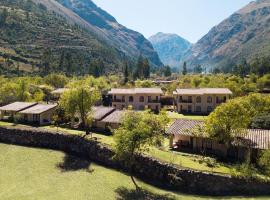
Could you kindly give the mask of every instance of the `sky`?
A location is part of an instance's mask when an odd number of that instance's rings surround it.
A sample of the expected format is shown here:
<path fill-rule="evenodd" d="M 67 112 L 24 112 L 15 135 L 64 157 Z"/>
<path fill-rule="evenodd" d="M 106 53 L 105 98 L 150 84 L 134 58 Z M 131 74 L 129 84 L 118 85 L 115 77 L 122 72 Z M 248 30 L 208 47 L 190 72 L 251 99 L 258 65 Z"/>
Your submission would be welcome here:
<path fill-rule="evenodd" d="M 194 43 L 207 33 L 212 27 L 216 25 L 239 9 L 248 4 L 252 0 L 93 0 L 97 5 L 115 17 L 119 23 L 127 27 L 143 34 L 147 38 L 159 32 L 170 33 L 175 33 L 188 40 Z"/>

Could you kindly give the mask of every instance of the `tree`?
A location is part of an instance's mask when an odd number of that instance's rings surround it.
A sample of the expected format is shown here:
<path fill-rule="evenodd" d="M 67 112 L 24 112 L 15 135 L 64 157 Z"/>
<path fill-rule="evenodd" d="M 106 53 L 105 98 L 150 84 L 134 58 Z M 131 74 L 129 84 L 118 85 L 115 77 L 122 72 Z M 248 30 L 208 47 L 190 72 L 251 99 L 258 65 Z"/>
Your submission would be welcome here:
<path fill-rule="evenodd" d="M 270 114 L 268 113 L 263 113 L 265 114 L 261 114 L 256 116 L 252 119 L 251 126 L 251 128 L 256 129 L 265 129 L 270 130 Z"/>
<path fill-rule="evenodd" d="M 74 118 L 76 113 L 78 113 L 80 117 L 82 124 L 82 128 L 87 131 L 86 132 L 87 134 L 88 126 L 88 115 L 91 111 L 92 108 L 100 98 L 100 94 L 97 90 L 92 88 L 87 84 L 81 81 L 79 81 L 75 87 L 69 90 L 62 95 L 60 99 L 60 105 L 71 118 L 73 123 L 74 122 Z"/>
<path fill-rule="evenodd" d="M 182 74 L 185 75 L 187 74 L 187 63 L 185 62 L 184 61 Z"/>
<path fill-rule="evenodd" d="M 28 101 L 30 98 L 29 89 L 29 85 L 25 80 L 21 80 L 20 82 L 19 80 L 18 89 L 18 93 L 17 93 L 18 95 L 17 100 L 20 101 Z"/>
<path fill-rule="evenodd" d="M 194 69 L 194 73 L 201 74 L 203 70 L 203 69 L 201 65 L 197 65 Z"/>
<path fill-rule="evenodd" d="M 172 73 L 171 70 L 170 66 L 165 66 L 164 69 L 164 76 L 167 77 L 171 76 Z"/>
<path fill-rule="evenodd" d="M 137 78 L 142 79 L 143 77 L 143 70 L 144 60 L 142 56 L 143 55 L 140 55 L 137 62 L 136 68 L 133 74 L 133 79 L 136 80 Z"/>
<path fill-rule="evenodd" d="M 126 84 L 128 81 L 129 77 L 128 64 L 129 63 L 125 62 L 124 69 L 124 83 Z"/>
<path fill-rule="evenodd" d="M 149 62 L 147 58 L 146 57 L 143 61 L 143 77 L 146 79 L 150 77 L 150 66 Z"/>
<path fill-rule="evenodd" d="M 4 8 L 2 12 L 0 14 L 0 26 L 1 26 L 5 25 L 7 20 L 8 14 L 8 12 L 6 8 Z"/>
<path fill-rule="evenodd" d="M 210 137 L 229 145 L 237 133 L 242 132 L 249 126 L 253 118 L 260 113 L 265 113 L 263 112 L 270 113 L 270 97 L 258 94 L 251 94 L 251 95 L 234 99 L 217 107 L 214 112 L 211 113 L 207 119 L 206 124 L 206 131 Z"/>
<path fill-rule="evenodd" d="M 269 175 L 270 175 L 270 150 L 266 150 L 262 151 L 259 157 L 258 161 L 258 165 L 263 172 L 264 174 Z"/>
<path fill-rule="evenodd" d="M 139 187 L 136 182 L 134 178 L 134 169 L 136 161 L 136 157 L 144 152 L 148 151 L 151 146 L 157 145 L 161 145 L 162 141 L 164 137 L 163 135 L 167 124 L 169 120 L 165 112 L 161 111 L 160 115 L 156 115 L 148 111 L 142 112 L 138 112 L 128 111 L 123 118 L 123 121 L 120 127 L 114 131 L 114 139 L 116 144 L 115 147 L 115 154 L 114 158 L 118 160 L 123 161 L 128 167 L 129 165 L 131 179 L 135 186 L 138 191 Z"/>

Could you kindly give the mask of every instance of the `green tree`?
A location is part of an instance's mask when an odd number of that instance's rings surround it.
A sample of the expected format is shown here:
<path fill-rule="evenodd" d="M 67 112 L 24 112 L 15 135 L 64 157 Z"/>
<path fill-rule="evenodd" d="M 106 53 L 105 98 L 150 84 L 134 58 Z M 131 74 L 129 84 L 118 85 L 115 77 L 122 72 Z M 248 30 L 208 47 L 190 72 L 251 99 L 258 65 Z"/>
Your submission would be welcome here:
<path fill-rule="evenodd" d="M 187 63 L 185 62 L 184 61 L 182 74 L 185 75 L 187 74 Z"/>
<path fill-rule="evenodd" d="M 88 119 L 88 115 L 91 111 L 92 108 L 100 98 L 100 94 L 97 90 L 92 88 L 87 84 L 82 81 L 80 81 L 76 83 L 77 85 L 63 94 L 60 99 L 60 105 L 71 118 L 73 123 L 76 112 L 77 113 L 78 113 L 80 117 L 82 123 L 82 127 L 86 130 L 86 133 L 88 133 L 88 123 L 89 123 Z"/>
<path fill-rule="evenodd" d="M 131 179 L 137 189 L 140 189 L 136 182 L 134 178 L 134 169 L 136 161 L 136 156 L 148 151 L 151 146 L 157 145 L 161 145 L 162 141 L 164 137 L 163 135 L 165 130 L 165 128 L 168 122 L 168 118 L 165 112 L 162 111 L 160 115 L 156 115 L 148 111 L 142 112 L 138 112 L 128 111 L 123 118 L 123 121 L 121 125 L 118 129 L 114 131 L 114 139 L 116 144 L 115 147 L 115 159 L 122 161 L 128 166 L 129 166 Z"/>
<path fill-rule="evenodd" d="M 8 16 L 8 12 L 6 8 L 4 8 L 0 14 L 0 26 L 2 26 L 6 24 Z"/>
<path fill-rule="evenodd" d="M 270 114 L 268 113 L 263 113 L 265 114 L 260 114 L 256 116 L 252 119 L 251 126 L 251 128 L 256 129 L 265 129 L 270 130 Z"/>
<path fill-rule="evenodd" d="M 149 62 L 147 58 L 146 57 L 143 61 L 143 77 L 146 79 L 150 77 L 150 66 Z"/>
<path fill-rule="evenodd" d="M 258 94 L 251 94 L 251 95 L 234 99 L 217 107 L 214 112 L 211 113 L 207 119 L 206 124 L 206 130 L 210 137 L 216 139 L 229 145 L 237 133 L 242 132 L 249 126 L 253 118 L 260 113 L 265 113 L 263 112 L 270 113 L 270 97 Z"/>
<path fill-rule="evenodd" d="M 143 71 L 144 59 L 141 54 L 138 59 L 137 64 L 135 70 L 133 74 L 133 79 L 135 80 L 139 78 L 140 79 L 144 78 L 143 77 Z"/>
<path fill-rule="evenodd" d="M 28 81 L 22 80 L 20 81 L 19 81 L 17 93 L 18 94 L 17 99 L 19 101 L 29 101 L 30 97 L 29 88 L 29 84 L 26 82 Z"/>
<path fill-rule="evenodd" d="M 197 65 L 194 69 L 194 73 L 199 74 L 201 74 L 203 71 L 203 69 L 201 65 Z"/>
<path fill-rule="evenodd" d="M 265 150 L 263 151 L 262 151 L 258 159 L 258 165 L 263 172 L 265 174 L 269 176 L 270 174 L 270 150 Z"/>
<path fill-rule="evenodd" d="M 128 72 L 129 69 L 128 64 L 129 63 L 125 62 L 124 69 L 124 83 L 126 84 L 128 82 L 129 78 L 129 70 Z"/>
<path fill-rule="evenodd" d="M 165 66 L 164 69 L 164 76 L 166 77 L 170 77 L 172 73 L 171 70 L 170 66 Z"/>

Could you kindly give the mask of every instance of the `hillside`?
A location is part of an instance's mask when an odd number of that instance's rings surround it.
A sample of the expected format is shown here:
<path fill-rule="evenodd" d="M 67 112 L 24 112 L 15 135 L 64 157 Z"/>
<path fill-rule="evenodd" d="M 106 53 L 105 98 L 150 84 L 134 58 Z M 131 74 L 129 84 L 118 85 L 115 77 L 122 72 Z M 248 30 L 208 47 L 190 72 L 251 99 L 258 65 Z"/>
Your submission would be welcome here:
<path fill-rule="evenodd" d="M 67 8 L 71 10 L 78 15 L 96 29 L 98 34 L 102 33 L 104 37 L 107 37 L 112 43 L 115 46 L 127 55 L 133 59 L 138 58 L 140 54 L 149 59 L 153 66 L 163 66 L 157 54 L 153 48 L 150 42 L 146 39 L 145 39 L 143 35 L 127 28 L 118 23 L 115 18 L 105 11 L 98 7 L 90 0 L 56 0 L 60 3 Z"/>
<path fill-rule="evenodd" d="M 0 73 L 5 74 L 17 73 L 20 71 L 26 71 L 30 72 L 37 71 L 42 71 L 46 73 L 54 71 L 81 74 L 87 73 L 92 70 L 90 64 L 93 61 L 100 66 L 102 73 L 114 73 L 122 70 L 123 62 L 127 59 L 132 63 L 137 59 L 135 55 L 142 55 L 151 59 L 153 57 L 152 61 L 153 65 L 158 66 L 162 65 L 157 54 L 150 44 L 147 50 L 152 53 L 152 57 L 144 54 L 143 51 L 135 50 L 131 53 L 126 51 L 122 47 L 115 45 L 115 41 L 98 27 L 89 23 L 72 11 L 53 0 L 2 0 L 0 3 L 0 16 L 7 15 L 4 22 L 0 19 Z M 126 48 L 132 48 L 122 44 Z"/>
<path fill-rule="evenodd" d="M 201 64 L 209 69 L 216 67 L 222 68 L 226 71 L 230 71 L 233 65 L 242 62 L 244 58 L 249 62 L 255 58 L 269 56 L 270 52 L 270 0 L 259 0 L 255 2 L 252 2 L 229 17 L 218 25 L 213 28 L 186 53 L 182 61 L 187 61 L 191 69 L 198 64 Z"/>
<path fill-rule="evenodd" d="M 191 43 L 189 42 L 185 39 L 175 34 L 157 33 L 157 34 L 150 37 L 149 40 L 152 44 L 154 48 L 157 52 L 162 62 L 166 65 L 168 65 L 172 67 L 179 67 L 182 57 L 187 50 L 191 47 Z"/>

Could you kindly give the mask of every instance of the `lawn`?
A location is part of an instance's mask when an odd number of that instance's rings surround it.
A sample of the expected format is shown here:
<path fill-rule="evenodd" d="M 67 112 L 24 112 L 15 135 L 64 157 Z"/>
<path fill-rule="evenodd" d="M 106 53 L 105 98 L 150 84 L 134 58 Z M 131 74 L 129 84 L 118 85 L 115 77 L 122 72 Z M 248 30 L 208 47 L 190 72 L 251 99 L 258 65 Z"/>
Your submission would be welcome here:
<path fill-rule="evenodd" d="M 2 144 L 0 144 L 0 200 L 48 200 L 64 200 L 68 199 L 81 200 L 92 199 L 105 200 L 116 199 L 120 200 L 145 199 L 159 199 L 163 200 L 182 199 L 215 199 L 214 197 L 202 197 L 176 193 L 166 191 L 149 185 L 140 181 L 139 184 L 144 190 L 144 194 L 135 192 L 133 184 L 128 176 L 120 172 L 100 166 L 94 163 L 84 160 L 56 151 Z M 226 197 L 226 199 L 241 199 L 234 197 Z M 266 197 L 261 197 L 257 199 L 269 199 Z M 222 198 L 216 197 L 217 200 Z M 242 199 L 247 199 L 243 197 Z"/>
<path fill-rule="evenodd" d="M 184 168 L 188 168 L 201 171 L 212 172 L 224 174 L 231 174 L 232 172 L 237 173 L 235 166 L 222 163 L 210 158 L 204 158 L 201 156 L 197 155 L 178 152 L 174 152 L 169 150 L 169 143 L 168 139 L 165 139 L 164 144 L 162 148 L 151 148 L 149 153 L 147 154 L 155 158 L 168 163 L 172 164 L 177 165 Z M 112 146 L 114 145 L 114 141 L 112 136 L 108 136 L 100 134 L 94 133 L 91 135 L 100 142 L 107 145 Z M 64 128 L 57 128 L 53 126 L 46 126 L 42 128 L 44 128 L 50 130 L 57 131 L 62 131 L 71 134 L 79 135 L 83 136 L 85 134 L 83 131 L 66 129 Z M 0 126 L 12 126 L 10 125 L 19 126 L 23 126 L 21 125 L 15 125 L 10 123 L 4 122 L 0 122 Z M 210 160 L 214 161 L 215 165 L 213 167 L 209 167 L 208 163 L 204 161 Z"/>
<path fill-rule="evenodd" d="M 184 119 L 199 120 L 206 120 L 207 118 L 207 116 L 199 115 L 185 115 L 174 112 L 168 112 L 168 116 L 172 119 Z"/>

